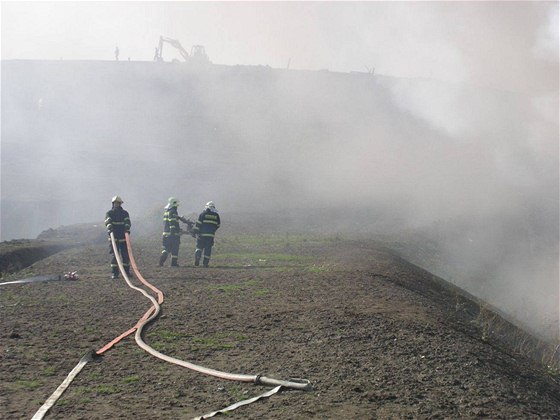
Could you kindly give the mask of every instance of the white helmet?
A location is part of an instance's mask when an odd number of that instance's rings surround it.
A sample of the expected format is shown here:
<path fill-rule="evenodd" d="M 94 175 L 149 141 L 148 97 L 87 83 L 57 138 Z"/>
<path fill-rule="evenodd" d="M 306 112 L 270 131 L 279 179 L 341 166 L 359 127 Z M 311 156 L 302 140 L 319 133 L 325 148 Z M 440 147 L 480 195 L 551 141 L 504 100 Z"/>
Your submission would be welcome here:
<path fill-rule="evenodd" d="M 174 197 L 169 197 L 168 202 L 168 206 L 171 207 L 176 207 L 178 206 L 180 202 Z"/>
<path fill-rule="evenodd" d="M 121 203 L 122 205 L 123 201 L 122 198 L 119 196 L 117 195 L 113 197 L 111 202 L 113 203 L 117 202 L 115 203 Z"/>
<path fill-rule="evenodd" d="M 213 201 L 209 201 L 208 204 L 207 202 L 205 208 L 208 209 L 215 210 L 215 205 Z"/>

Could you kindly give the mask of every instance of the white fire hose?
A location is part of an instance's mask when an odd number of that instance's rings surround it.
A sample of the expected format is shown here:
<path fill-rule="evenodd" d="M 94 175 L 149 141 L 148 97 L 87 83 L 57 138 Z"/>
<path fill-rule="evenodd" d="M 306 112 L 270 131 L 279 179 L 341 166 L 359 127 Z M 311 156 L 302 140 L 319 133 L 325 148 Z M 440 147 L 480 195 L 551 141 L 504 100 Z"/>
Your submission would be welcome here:
<path fill-rule="evenodd" d="M 168 356 L 154 349 L 145 342 L 142 337 L 142 333 L 144 326 L 156 319 L 159 315 L 161 308 L 155 298 L 150 295 L 144 290 L 133 285 L 125 271 L 122 263 L 122 259 L 118 251 L 113 233 L 111 233 L 111 240 L 116 259 L 122 274 L 129 287 L 141 292 L 151 301 L 154 306 L 155 310 L 150 317 L 137 325 L 137 329 L 135 335 L 135 340 L 142 349 L 156 357 L 171 363 L 205 374 L 227 380 L 242 382 L 251 382 L 257 384 L 269 386 L 280 386 L 288 388 L 303 390 L 312 390 L 309 381 L 301 379 L 293 379 L 288 381 L 270 378 L 260 375 L 234 374 L 200 366 L 192 363 Z M 130 237 L 127 232 L 126 237 L 127 245 L 132 264 L 133 270 L 138 277 L 145 281 L 139 272 L 133 258 L 131 242 Z"/>

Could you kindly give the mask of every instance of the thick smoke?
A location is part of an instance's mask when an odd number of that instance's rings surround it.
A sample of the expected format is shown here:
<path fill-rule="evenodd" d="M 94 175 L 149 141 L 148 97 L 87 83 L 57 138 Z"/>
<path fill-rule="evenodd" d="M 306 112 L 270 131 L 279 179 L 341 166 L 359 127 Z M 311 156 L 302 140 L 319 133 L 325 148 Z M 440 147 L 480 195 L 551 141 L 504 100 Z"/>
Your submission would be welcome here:
<path fill-rule="evenodd" d="M 307 49 L 307 59 L 333 48 L 332 68 L 355 56 L 352 40 L 367 43 L 375 53 L 365 54 L 362 74 L 278 69 L 265 66 L 197 66 L 175 63 L 76 61 L 2 61 L 2 240 L 35 236 L 43 229 L 77 222 L 101 222 L 112 195 L 121 194 L 134 220 L 163 206 L 169 194 L 180 197 L 185 212 L 198 211 L 207 200 L 215 200 L 227 220 L 228 212 L 262 212 L 287 220 L 286 231 L 320 226 L 323 232 L 340 233 L 348 237 L 388 235 L 421 248 L 428 243 L 441 258 L 436 261 L 403 249 L 408 258 L 501 308 L 520 323 L 547 337 L 558 337 L 558 4 L 492 3 L 446 3 L 435 9 L 428 3 L 369 4 L 349 5 L 340 2 L 328 7 L 305 3 L 305 11 L 324 17 L 349 16 L 353 6 L 361 10 L 361 27 L 375 17 L 376 32 L 360 31 L 351 26 L 348 39 L 334 39 L 322 19 L 310 29 L 317 49 Z M 408 38 L 395 43 L 394 35 L 406 21 Z M 259 41 L 273 49 L 277 40 L 265 37 Z M 243 5 L 241 10 L 274 6 Z"/>

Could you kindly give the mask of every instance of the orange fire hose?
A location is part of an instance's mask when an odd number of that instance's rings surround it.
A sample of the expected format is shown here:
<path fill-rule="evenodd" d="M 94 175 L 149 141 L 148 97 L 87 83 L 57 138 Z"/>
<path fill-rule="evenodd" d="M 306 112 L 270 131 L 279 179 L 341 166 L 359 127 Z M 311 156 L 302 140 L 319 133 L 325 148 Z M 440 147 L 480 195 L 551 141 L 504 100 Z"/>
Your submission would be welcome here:
<path fill-rule="evenodd" d="M 155 311 L 156 307 L 152 306 L 137 323 L 136 325 L 113 340 L 100 349 L 95 352 L 98 356 L 109 350 L 114 345 L 138 329 L 139 324 L 146 320 Z M 145 280 L 139 271 L 135 262 L 130 243 L 130 238 L 127 232 L 126 237 L 129 254 L 130 262 L 134 272 L 139 280 L 157 294 L 158 298 L 158 304 L 163 303 L 164 297 L 163 293 L 158 289 Z M 115 247 L 114 238 L 111 238 L 112 242 L 113 250 L 117 256 L 117 261 L 121 258 Z M 119 267 L 125 279 L 127 278 L 123 268 L 122 267 L 122 259 Z M 131 285 L 128 281 L 130 287 Z"/>
<path fill-rule="evenodd" d="M 87 363 L 93 359 L 93 352 L 90 351 L 83 356 L 78 363 L 63 382 L 53 393 L 33 416 L 32 420 L 41 420 L 48 411 L 56 402 Z M 135 326 L 126 331 L 95 352 L 96 355 L 101 355 L 107 351 L 123 339 L 137 330 L 139 324 L 149 318 L 156 308 L 152 305 Z M 134 262 L 135 271 L 139 279 L 145 284 L 157 293 L 159 303 L 163 303 L 163 293 L 147 282 L 138 271 Z M 120 260 L 120 256 L 115 245 L 113 233 L 111 237 L 112 244 L 117 260 Z M 119 267 L 124 276 L 125 274 L 121 260 Z M 131 261 L 135 261 L 131 253 Z M 129 283 L 130 287 L 135 287 Z"/>

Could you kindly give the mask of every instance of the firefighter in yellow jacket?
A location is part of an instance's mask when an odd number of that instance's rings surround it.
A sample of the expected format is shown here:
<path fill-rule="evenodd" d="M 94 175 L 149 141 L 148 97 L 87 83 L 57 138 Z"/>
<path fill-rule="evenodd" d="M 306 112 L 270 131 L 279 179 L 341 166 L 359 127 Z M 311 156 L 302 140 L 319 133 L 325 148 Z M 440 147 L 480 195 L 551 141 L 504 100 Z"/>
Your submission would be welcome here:
<path fill-rule="evenodd" d="M 169 254 L 171 254 L 171 266 L 178 267 L 178 256 L 180 245 L 180 237 L 183 232 L 179 224 L 179 221 L 192 224 L 192 222 L 179 215 L 177 209 L 179 205 L 179 201 L 175 197 L 170 197 L 166 206 L 163 218 L 164 226 L 163 237 L 162 241 L 163 249 L 159 261 L 159 266 L 163 266 Z"/>

